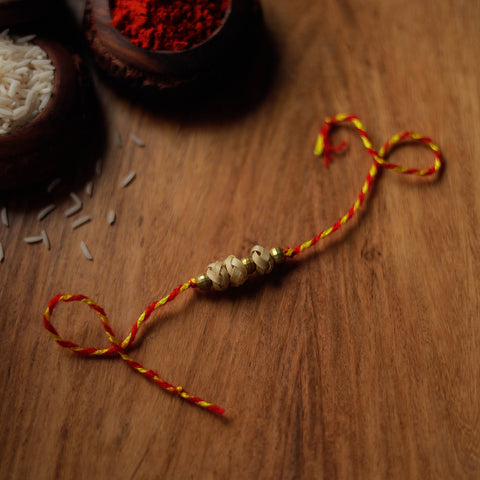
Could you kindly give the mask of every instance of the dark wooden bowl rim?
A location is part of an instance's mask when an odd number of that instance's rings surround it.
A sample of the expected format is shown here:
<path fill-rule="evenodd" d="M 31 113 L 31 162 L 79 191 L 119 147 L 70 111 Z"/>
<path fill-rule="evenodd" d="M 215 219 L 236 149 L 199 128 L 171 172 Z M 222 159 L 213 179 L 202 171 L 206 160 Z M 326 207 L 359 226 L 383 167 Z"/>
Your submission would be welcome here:
<path fill-rule="evenodd" d="M 205 69 L 209 63 L 213 63 L 215 59 L 223 55 L 230 44 L 232 35 L 229 31 L 231 24 L 235 24 L 236 16 L 244 14 L 250 1 L 240 0 L 231 0 L 230 4 L 220 27 L 205 41 L 188 49 L 175 51 L 167 50 L 148 50 L 138 47 L 113 26 L 110 0 L 91 0 L 93 22 L 96 29 L 96 34 L 103 45 L 110 51 L 113 56 L 126 65 L 130 65 L 142 71 L 160 75 L 188 75 Z"/>

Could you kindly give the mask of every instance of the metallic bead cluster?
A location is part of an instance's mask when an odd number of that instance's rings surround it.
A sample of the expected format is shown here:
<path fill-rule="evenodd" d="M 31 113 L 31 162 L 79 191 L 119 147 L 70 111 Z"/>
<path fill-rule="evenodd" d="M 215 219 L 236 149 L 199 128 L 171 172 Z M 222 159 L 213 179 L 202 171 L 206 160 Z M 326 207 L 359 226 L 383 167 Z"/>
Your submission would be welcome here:
<path fill-rule="evenodd" d="M 263 247 L 256 245 L 251 250 L 251 256 L 239 259 L 233 255 L 229 255 L 224 261 L 218 261 L 213 263 L 208 266 L 206 272 L 196 277 L 195 282 L 198 287 L 203 290 L 210 290 L 223 291 L 232 286 L 239 286 L 245 283 L 249 274 L 256 272 L 261 275 L 267 274 L 271 272 L 275 264 L 281 264 L 285 259 L 284 249 L 278 247 L 274 247 L 269 251 Z"/>

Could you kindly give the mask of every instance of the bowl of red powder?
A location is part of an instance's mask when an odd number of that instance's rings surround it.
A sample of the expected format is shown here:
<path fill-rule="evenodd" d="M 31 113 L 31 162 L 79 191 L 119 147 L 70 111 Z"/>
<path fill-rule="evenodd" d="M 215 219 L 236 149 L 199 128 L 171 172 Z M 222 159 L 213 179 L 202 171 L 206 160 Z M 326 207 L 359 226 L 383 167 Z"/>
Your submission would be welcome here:
<path fill-rule="evenodd" d="M 87 0 L 85 15 L 86 37 L 98 67 L 110 78 L 125 86 L 158 91 L 169 91 L 178 87 L 194 84 L 201 80 L 210 79 L 224 72 L 241 58 L 253 35 L 253 29 L 258 28 L 259 8 L 258 0 Z"/>
<path fill-rule="evenodd" d="M 134 44 L 143 49 L 158 51 L 182 51 L 198 46 L 212 36 L 221 26 L 230 6 L 231 0 L 175 0 L 171 1 L 165 0 L 114 0 L 111 4 L 112 22 L 115 27 Z"/>

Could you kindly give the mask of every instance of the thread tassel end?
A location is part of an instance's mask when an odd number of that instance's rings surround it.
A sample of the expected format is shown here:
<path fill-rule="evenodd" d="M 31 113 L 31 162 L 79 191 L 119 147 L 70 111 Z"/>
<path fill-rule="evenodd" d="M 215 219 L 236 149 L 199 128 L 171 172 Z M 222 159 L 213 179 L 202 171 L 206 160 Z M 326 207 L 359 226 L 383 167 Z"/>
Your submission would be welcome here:
<path fill-rule="evenodd" d="M 323 136 L 321 132 L 318 136 L 315 146 L 314 151 L 314 155 L 319 156 L 321 156 L 324 152 L 324 148 L 325 144 Z"/>

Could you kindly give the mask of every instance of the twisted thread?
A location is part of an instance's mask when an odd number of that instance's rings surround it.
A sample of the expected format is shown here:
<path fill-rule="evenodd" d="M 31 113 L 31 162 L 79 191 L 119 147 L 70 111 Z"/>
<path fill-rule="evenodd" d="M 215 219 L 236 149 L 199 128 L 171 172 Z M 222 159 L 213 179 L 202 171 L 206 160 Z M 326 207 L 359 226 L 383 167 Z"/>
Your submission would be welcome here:
<path fill-rule="evenodd" d="M 155 383 L 165 390 L 178 396 L 191 403 L 217 414 L 224 414 L 224 409 L 214 404 L 205 401 L 198 397 L 191 395 L 180 386 L 175 386 L 162 379 L 157 372 L 144 367 L 133 359 L 127 352 L 135 340 L 138 331 L 142 324 L 148 320 L 153 311 L 176 298 L 179 294 L 191 287 L 195 287 L 195 281 L 191 279 L 173 290 L 169 295 L 151 304 L 140 316 L 132 327 L 130 332 L 123 341 L 119 341 L 110 325 L 106 314 L 102 307 L 86 296 L 62 294 L 56 296 L 50 300 L 44 315 L 44 326 L 58 344 L 78 355 L 94 357 L 106 357 L 117 355 L 129 366 L 142 375 Z M 104 330 L 112 347 L 101 349 L 80 346 L 61 337 L 51 322 L 51 318 L 54 310 L 60 302 L 76 302 L 83 302 L 98 314 Z"/>
<path fill-rule="evenodd" d="M 127 365 L 165 390 L 195 405 L 217 414 L 224 414 L 223 408 L 188 393 L 180 386 L 175 386 L 162 379 L 157 372 L 144 367 L 133 359 L 127 352 L 134 342 L 138 331 L 156 309 L 175 299 L 179 295 L 190 288 L 211 289 L 222 291 L 230 286 L 239 286 L 245 283 L 249 274 L 257 273 L 261 275 L 270 273 L 275 265 L 281 263 L 287 258 L 291 258 L 317 243 L 321 239 L 335 232 L 351 218 L 358 211 L 378 174 L 379 168 L 390 170 L 403 174 L 413 174 L 421 176 L 427 176 L 439 171 L 442 166 L 442 159 L 439 148 L 427 137 L 408 131 L 397 134 L 390 138 L 378 152 L 373 148 L 372 142 L 357 116 L 341 114 L 326 120 L 319 133 L 314 153 L 319 156 L 323 154 L 326 167 L 331 162 L 331 153 L 341 151 L 346 145 L 346 141 L 334 147 L 330 140 L 330 132 L 334 125 L 348 122 L 352 124 L 360 136 L 366 150 L 372 156 L 373 161 L 360 192 L 350 209 L 331 226 L 320 232 L 313 238 L 294 247 L 266 249 L 258 245 L 253 247 L 248 258 L 239 259 L 231 254 L 225 260 L 212 263 L 207 267 L 206 272 L 180 285 L 163 298 L 149 305 L 133 325 L 130 332 L 123 341 L 119 341 L 110 325 L 106 314 L 102 307 L 86 296 L 78 295 L 60 294 L 51 299 L 44 314 L 44 326 L 59 345 L 70 350 L 76 354 L 89 357 L 104 357 L 119 356 Z M 54 309 L 62 302 L 68 303 L 75 302 L 84 303 L 98 314 L 103 328 L 110 344 L 108 348 L 83 347 L 61 337 L 51 322 Z M 434 162 L 428 169 L 410 168 L 389 162 L 385 159 L 395 148 L 404 142 L 414 142 L 426 145 L 434 154 Z"/>
<path fill-rule="evenodd" d="M 353 217 L 360 207 L 372 186 L 380 168 L 394 171 L 403 174 L 412 174 L 420 176 L 430 175 L 440 170 L 443 162 L 438 146 L 428 137 L 408 131 L 396 134 L 389 139 L 378 152 L 374 149 L 371 141 L 363 125 L 357 116 L 340 114 L 326 120 L 319 133 L 315 147 L 314 154 L 320 157 L 323 153 L 325 167 L 331 162 L 331 153 L 342 149 L 346 146 L 346 142 L 342 142 L 338 147 L 332 147 L 329 136 L 332 128 L 335 124 L 350 122 L 360 135 L 362 142 L 369 155 L 373 157 L 373 161 L 360 192 L 357 198 L 349 210 L 330 227 L 318 233 L 315 237 L 292 248 L 285 248 L 285 257 L 293 257 L 315 244 L 320 240 L 333 233 Z M 425 145 L 434 152 L 434 163 L 426 169 L 411 168 L 386 161 L 387 156 L 397 147 L 409 141 Z"/>

